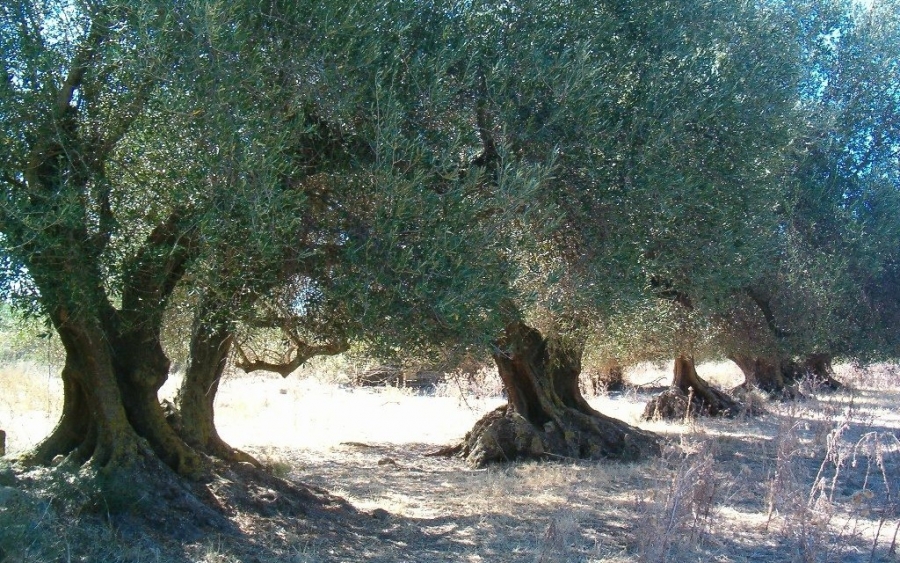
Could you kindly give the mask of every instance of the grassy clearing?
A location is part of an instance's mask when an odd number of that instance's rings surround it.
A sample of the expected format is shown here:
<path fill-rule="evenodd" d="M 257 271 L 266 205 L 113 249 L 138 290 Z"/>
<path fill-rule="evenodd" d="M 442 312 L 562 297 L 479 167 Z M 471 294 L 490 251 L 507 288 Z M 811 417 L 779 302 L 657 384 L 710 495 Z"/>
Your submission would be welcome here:
<path fill-rule="evenodd" d="M 900 379 L 895 365 L 862 370 L 845 366 L 839 375 L 850 389 L 796 403 L 767 403 L 768 414 L 750 419 L 641 423 L 668 438 L 663 458 L 636 465 L 579 462 L 527 463 L 475 471 L 456 461 L 424 457 L 426 453 L 461 437 L 477 418 L 503 401 L 465 383 L 449 382 L 430 396 L 399 389 L 349 389 L 326 378 L 230 377 L 220 389 L 218 419 L 223 438 L 264 458 L 273 472 L 292 480 L 320 486 L 351 501 L 363 517 L 345 526 L 241 511 L 232 517 L 241 532 L 238 536 L 185 537 L 177 541 L 145 534 L 135 543 L 134 533 L 97 513 L 96 493 L 87 485 L 78 485 L 64 502 L 54 496 L 53 478 L 79 482 L 77 473 L 35 478 L 40 486 L 0 496 L 0 546 L 16 561 L 293 561 L 462 561 L 595 562 L 738 561 L 839 562 L 898 561 L 900 462 Z M 15 368 L 1 372 L 0 426 L 9 432 L 10 453 L 21 452 L 53 424 L 59 389 L 39 368 L 26 377 Z M 626 374 L 635 387 L 622 394 L 591 397 L 590 402 L 602 411 L 636 424 L 653 385 L 666 384 L 669 372 L 643 366 Z M 740 382 L 730 365 L 702 365 L 700 375 L 726 387 Z"/>

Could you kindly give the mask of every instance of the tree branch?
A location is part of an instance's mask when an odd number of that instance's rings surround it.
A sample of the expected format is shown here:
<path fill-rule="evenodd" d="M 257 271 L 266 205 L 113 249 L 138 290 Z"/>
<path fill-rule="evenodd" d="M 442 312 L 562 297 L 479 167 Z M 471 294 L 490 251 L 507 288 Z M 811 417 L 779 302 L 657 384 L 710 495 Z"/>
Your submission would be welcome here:
<path fill-rule="evenodd" d="M 310 345 L 300 339 L 293 331 L 285 330 L 285 334 L 293 343 L 286 355 L 287 360 L 279 363 L 256 359 L 251 361 L 240 344 L 235 343 L 235 349 L 239 357 L 233 364 L 246 373 L 257 371 L 268 371 L 280 374 L 282 377 L 286 377 L 313 357 L 324 355 L 333 356 L 349 350 L 349 345 L 344 339 L 320 345 Z"/>
<path fill-rule="evenodd" d="M 127 314 L 132 322 L 139 326 L 149 322 L 149 326 L 155 326 L 162 314 L 168 300 L 175 287 L 184 274 L 188 263 L 196 251 L 195 230 L 193 226 L 184 227 L 185 210 L 177 209 L 171 213 L 165 221 L 154 228 L 141 248 L 126 269 L 122 299 L 122 312 Z"/>
<path fill-rule="evenodd" d="M 790 333 L 778 327 L 775 317 L 770 304 L 770 299 L 764 296 L 754 288 L 746 288 L 745 292 L 761 311 L 769 328 L 778 339 L 787 337 Z"/>
<path fill-rule="evenodd" d="M 107 38 L 107 29 L 97 23 L 97 17 L 91 22 L 91 28 L 85 41 L 72 59 L 72 65 L 56 97 L 56 113 L 58 117 L 64 115 L 73 101 L 75 92 L 82 84 L 88 69 L 100 45 Z"/>

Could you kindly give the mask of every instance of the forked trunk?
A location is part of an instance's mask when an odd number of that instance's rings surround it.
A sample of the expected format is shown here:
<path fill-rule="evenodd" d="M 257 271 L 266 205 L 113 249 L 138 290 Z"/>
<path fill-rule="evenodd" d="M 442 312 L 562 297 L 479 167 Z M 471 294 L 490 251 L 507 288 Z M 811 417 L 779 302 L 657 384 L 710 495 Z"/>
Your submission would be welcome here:
<path fill-rule="evenodd" d="M 689 416 L 735 416 L 741 409 L 741 405 L 723 392 L 716 389 L 698 375 L 693 359 L 684 353 L 675 359 L 673 386 L 648 403 L 643 414 L 643 419 L 683 419 Z"/>
<path fill-rule="evenodd" d="M 660 452 L 659 440 L 655 435 L 599 413 L 588 404 L 579 390 L 579 378 L 581 367 L 581 350 L 554 339 L 548 341 L 536 330 L 520 322 L 507 325 L 504 336 L 493 355 L 508 398 L 508 403 L 483 417 L 466 436 L 462 445 L 446 449 L 444 453 L 459 453 L 475 466 L 520 459 L 606 459 L 637 460 Z"/>
<path fill-rule="evenodd" d="M 50 315 L 66 352 L 66 362 L 62 372 L 64 399 L 61 417 L 53 432 L 25 457 L 26 461 L 46 465 L 59 455 L 79 464 L 90 461 L 95 467 L 113 470 L 131 465 L 141 457 L 158 458 L 181 475 L 195 477 L 201 473 L 201 461 L 198 455 L 179 438 L 169 426 L 157 398 L 157 391 L 166 380 L 169 363 L 161 348 L 156 331 L 145 327 L 121 330 L 121 323 L 108 319 L 104 322 L 86 310 L 76 318 L 70 318 L 67 309 L 60 307 Z"/>
<path fill-rule="evenodd" d="M 212 326 L 199 321 L 194 327 L 190 347 L 190 360 L 177 399 L 177 422 L 175 426 L 183 439 L 193 448 L 229 461 L 244 461 L 260 467 L 259 462 L 248 454 L 232 447 L 219 437 L 215 424 L 214 402 L 233 342 L 233 335 L 222 323 Z"/>

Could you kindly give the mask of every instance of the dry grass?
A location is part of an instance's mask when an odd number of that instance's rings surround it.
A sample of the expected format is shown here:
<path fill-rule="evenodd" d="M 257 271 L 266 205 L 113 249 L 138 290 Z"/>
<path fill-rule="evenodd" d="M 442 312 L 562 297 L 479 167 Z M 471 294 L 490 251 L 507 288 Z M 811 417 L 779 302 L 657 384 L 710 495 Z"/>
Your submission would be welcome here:
<path fill-rule="evenodd" d="M 477 418 L 503 400 L 454 381 L 430 396 L 397 389 L 351 389 L 313 378 L 235 377 L 222 382 L 218 406 L 218 422 L 224 438 L 264 458 L 275 472 L 292 480 L 323 486 L 371 516 L 369 525 L 350 527 L 336 538 L 299 523 L 245 514 L 235 517 L 246 534 L 241 545 L 228 538 L 195 538 L 176 544 L 131 545 L 121 530 L 99 527 L 91 519 L 61 522 L 50 502 L 0 499 L 0 542 L 25 541 L 35 546 L 31 560 L 137 561 L 267 562 L 360 561 L 610 562 L 725 561 L 848 562 L 899 561 L 900 415 L 900 380 L 896 367 L 882 366 L 866 370 L 845 366 L 839 374 L 851 389 L 830 395 L 816 395 L 801 403 L 767 404 L 768 414 L 756 418 L 640 424 L 668 436 L 663 458 L 636 465 L 601 463 L 526 463 L 473 471 L 458 461 L 424 457 L 425 453 L 461 437 Z M 9 431 L 9 452 L 22 451 L 53 424 L 59 384 L 39 369 L 26 376 L 13 369 L 0 372 L 0 427 Z M 638 388 L 622 394 L 589 398 L 597 409 L 636 424 L 649 392 Z M 631 383 L 667 384 L 669 372 L 645 367 L 626 374 Z M 736 383 L 730 365 L 701 366 L 701 376 L 726 387 Z M 123 547 L 116 557 L 92 544 Z"/>

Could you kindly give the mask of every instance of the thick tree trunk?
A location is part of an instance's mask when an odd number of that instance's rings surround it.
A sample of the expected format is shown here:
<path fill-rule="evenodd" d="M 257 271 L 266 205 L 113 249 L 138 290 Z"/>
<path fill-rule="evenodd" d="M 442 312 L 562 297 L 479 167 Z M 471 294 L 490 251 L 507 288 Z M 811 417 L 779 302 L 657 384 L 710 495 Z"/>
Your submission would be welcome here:
<path fill-rule="evenodd" d="M 212 326 L 201 321 L 195 323 L 190 346 L 190 358 L 177 400 L 176 429 L 185 442 L 195 449 L 226 460 L 248 462 L 256 466 L 262 466 L 257 460 L 248 454 L 232 447 L 219 437 L 215 424 L 214 402 L 233 342 L 233 337 L 230 331 L 222 324 Z"/>
<path fill-rule="evenodd" d="M 66 351 L 66 362 L 62 373 L 64 398 L 62 415 L 54 431 L 25 458 L 44 465 L 59 455 L 79 464 L 89 461 L 95 466 L 106 469 L 129 466 L 139 459 L 157 458 L 183 476 L 199 476 L 201 469 L 201 458 L 180 439 L 168 425 L 156 394 L 168 376 L 169 362 L 162 349 L 160 341 L 161 312 L 174 282 L 182 274 L 176 263 L 176 272 L 155 266 L 146 256 L 156 256 L 155 237 L 161 232 L 172 232 L 170 223 L 152 234 L 146 252 L 140 253 L 123 294 L 121 311 L 112 308 L 98 280 L 100 276 L 90 265 L 88 250 L 73 248 L 65 255 L 47 253 L 38 257 L 52 256 L 46 262 L 35 260 L 30 267 L 45 299 L 57 303 L 49 309 L 50 318 Z M 75 273 L 69 287 L 55 283 L 55 270 L 61 268 Z M 178 252 L 163 255 L 169 257 Z"/>
<path fill-rule="evenodd" d="M 643 415 L 644 419 L 683 419 L 690 415 L 718 416 L 733 417 L 741 411 L 741 405 L 726 394 L 714 388 L 697 374 L 693 358 L 682 353 L 675 359 L 673 386 L 647 404 Z"/>
<path fill-rule="evenodd" d="M 557 459 L 564 458 L 636 460 L 660 453 L 658 439 L 655 435 L 599 413 L 588 404 L 579 390 L 581 351 L 573 349 L 556 340 L 548 341 L 537 331 L 520 322 L 507 325 L 504 337 L 498 344 L 494 357 L 501 378 L 508 395 L 508 403 L 483 417 L 465 437 L 462 445 L 446 449 L 444 453 L 459 453 L 475 466 L 521 459 Z"/>
<path fill-rule="evenodd" d="M 198 476 L 202 471 L 202 461 L 195 451 L 181 439 L 167 421 L 165 412 L 159 401 L 158 392 L 168 377 L 170 362 L 163 352 L 158 335 L 149 335 L 148 339 L 129 338 L 116 350 L 119 360 L 117 364 L 118 383 L 129 421 L 137 433 L 149 442 L 155 453 L 169 466 L 180 474 L 188 476 Z"/>
<path fill-rule="evenodd" d="M 807 357 L 803 364 L 802 369 L 801 376 L 810 379 L 815 386 L 821 388 L 826 388 L 833 391 L 840 389 L 843 385 L 835 378 L 835 373 L 833 369 L 831 356 L 827 354 L 812 354 Z"/>
<path fill-rule="evenodd" d="M 734 355 L 729 358 L 741 369 L 745 377 L 745 381 L 739 388 L 743 390 L 758 389 L 771 397 L 786 400 L 794 400 L 802 396 L 793 379 L 793 373 L 792 362 L 785 362 L 778 358 L 771 358 L 756 356 Z"/>
<path fill-rule="evenodd" d="M 740 386 L 744 390 L 755 388 L 765 392 L 771 397 L 786 400 L 799 399 L 803 396 L 799 389 L 799 383 L 805 380 L 810 382 L 816 387 L 837 390 L 843 385 L 835 379 L 829 355 L 821 354 L 812 354 L 801 363 L 789 360 L 737 355 L 731 357 L 745 375 L 745 383 Z"/>
<path fill-rule="evenodd" d="M 129 420 L 118 384 L 108 338 L 97 322 L 68 320 L 65 311 L 58 311 L 53 319 L 66 351 L 66 364 L 63 371 L 64 389 L 64 407 L 59 423 L 49 437 L 39 444 L 27 458 L 38 463 L 47 463 L 58 455 L 67 456 L 80 464 L 89 460 L 99 468 L 130 465 L 141 449 L 139 437 Z"/>
<path fill-rule="evenodd" d="M 624 373 L 624 369 L 618 361 L 614 360 L 609 360 L 602 366 L 598 372 L 592 373 L 591 381 L 592 389 L 595 394 L 602 392 L 616 392 L 624 390 L 625 386 Z"/>

